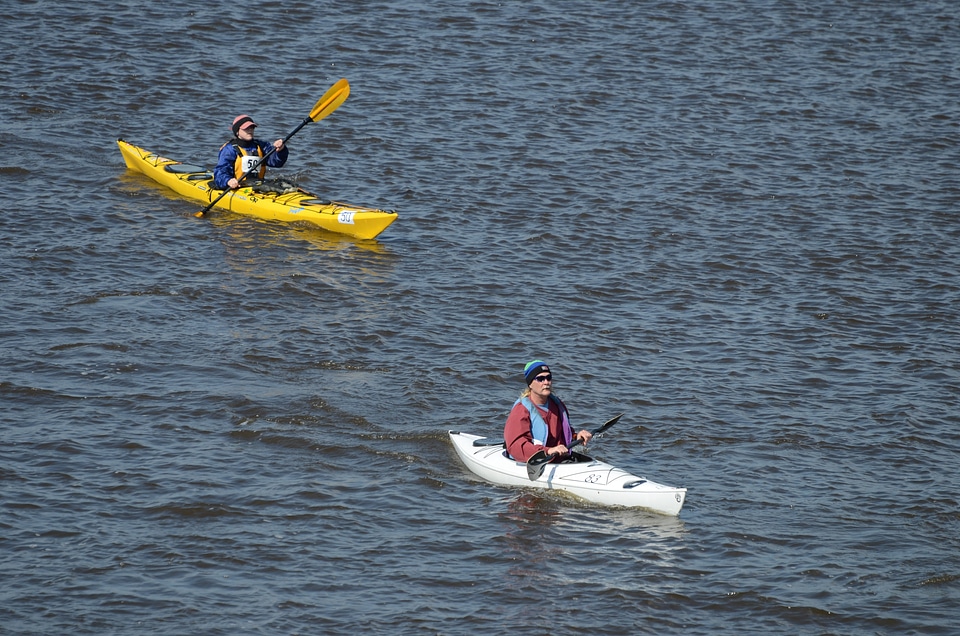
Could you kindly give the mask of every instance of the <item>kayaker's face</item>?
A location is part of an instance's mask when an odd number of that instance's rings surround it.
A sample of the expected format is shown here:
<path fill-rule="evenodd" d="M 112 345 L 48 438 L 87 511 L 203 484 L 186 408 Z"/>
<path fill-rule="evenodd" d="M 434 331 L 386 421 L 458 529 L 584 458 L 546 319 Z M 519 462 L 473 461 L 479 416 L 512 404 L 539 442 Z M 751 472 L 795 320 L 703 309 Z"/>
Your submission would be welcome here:
<path fill-rule="evenodd" d="M 245 141 L 249 141 L 253 139 L 255 130 L 255 126 L 249 126 L 238 131 L 238 138 Z"/>
<path fill-rule="evenodd" d="M 536 376 L 530 385 L 530 393 L 545 400 L 550 395 L 552 387 L 552 375 L 548 372 L 542 372 Z"/>

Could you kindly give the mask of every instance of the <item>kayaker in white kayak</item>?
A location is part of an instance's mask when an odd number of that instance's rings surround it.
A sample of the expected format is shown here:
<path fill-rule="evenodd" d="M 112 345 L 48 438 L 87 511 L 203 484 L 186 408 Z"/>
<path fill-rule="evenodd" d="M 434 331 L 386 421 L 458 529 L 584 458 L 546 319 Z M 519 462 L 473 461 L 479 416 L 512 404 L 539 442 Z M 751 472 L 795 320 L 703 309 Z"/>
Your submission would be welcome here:
<path fill-rule="evenodd" d="M 511 457 L 517 461 L 526 462 L 532 455 L 541 450 L 546 450 L 547 454 L 566 459 L 571 453 L 567 446 L 575 439 L 582 439 L 585 446 L 592 436 L 588 430 L 581 430 L 574 435 L 567 409 L 561 400 L 552 394 L 552 374 L 547 364 L 541 360 L 533 360 L 524 366 L 524 377 L 527 387 L 514 405 L 507 419 L 504 430 L 504 438 L 507 450 Z"/>
<path fill-rule="evenodd" d="M 234 189 L 240 186 L 240 178 L 252 168 L 256 160 L 266 155 L 270 149 L 270 145 L 253 137 L 257 125 L 250 115 L 240 115 L 235 118 L 231 127 L 234 137 L 220 148 L 218 162 L 214 171 L 214 185 L 220 189 Z M 262 180 L 266 172 L 266 167 L 282 167 L 286 162 L 289 152 L 282 139 L 278 139 L 271 144 L 276 150 L 260 166 L 259 170 L 250 176 Z"/>

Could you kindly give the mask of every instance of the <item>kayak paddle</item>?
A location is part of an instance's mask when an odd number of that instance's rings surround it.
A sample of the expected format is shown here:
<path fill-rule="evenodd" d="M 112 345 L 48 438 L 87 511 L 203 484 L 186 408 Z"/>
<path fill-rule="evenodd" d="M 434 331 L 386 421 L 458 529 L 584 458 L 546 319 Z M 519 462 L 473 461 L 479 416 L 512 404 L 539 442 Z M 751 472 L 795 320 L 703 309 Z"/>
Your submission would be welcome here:
<path fill-rule="evenodd" d="M 349 96 L 350 88 L 347 80 L 343 77 L 333 85 L 320 99 L 314 106 L 308 116 L 292 131 L 283 139 L 284 145 L 307 124 L 321 120 L 334 112 Z M 247 171 L 241 176 L 241 182 L 249 176 L 259 170 L 260 165 L 276 152 L 276 148 L 271 145 L 269 151 Z M 220 201 L 231 189 L 225 189 L 220 195 L 201 211 L 195 214 L 196 217 L 202 217 Z"/>
<path fill-rule="evenodd" d="M 556 454 L 547 454 L 546 450 L 540 450 L 529 458 L 526 465 L 528 476 L 531 481 L 536 481 L 542 474 L 547 464 L 556 457 Z M 606 422 L 596 430 L 592 431 L 592 436 L 598 436 L 617 423 L 624 414 L 621 413 Z M 571 449 L 583 443 L 581 438 L 577 438 L 567 448 Z"/>

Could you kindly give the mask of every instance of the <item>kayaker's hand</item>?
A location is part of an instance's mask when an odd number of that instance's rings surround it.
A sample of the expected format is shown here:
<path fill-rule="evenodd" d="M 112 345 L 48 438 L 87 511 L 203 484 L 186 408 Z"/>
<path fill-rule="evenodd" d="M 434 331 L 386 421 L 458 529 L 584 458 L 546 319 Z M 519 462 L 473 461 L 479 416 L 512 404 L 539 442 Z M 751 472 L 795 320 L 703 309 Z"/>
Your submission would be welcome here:
<path fill-rule="evenodd" d="M 584 429 L 578 432 L 576 436 L 577 438 L 582 440 L 585 447 L 592 437 L 592 433 Z"/>
<path fill-rule="evenodd" d="M 239 187 L 239 181 L 235 178 L 231 178 L 227 183 L 229 189 L 235 189 Z"/>
<path fill-rule="evenodd" d="M 569 449 L 565 445 L 561 444 L 556 446 L 545 449 L 547 455 L 562 455 L 567 453 Z"/>
<path fill-rule="evenodd" d="M 273 145 L 276 149 L 278 151 L 282 150 L 284 146 L 284 143 L 282 139 L 277 139 L 273 144 Z"/>

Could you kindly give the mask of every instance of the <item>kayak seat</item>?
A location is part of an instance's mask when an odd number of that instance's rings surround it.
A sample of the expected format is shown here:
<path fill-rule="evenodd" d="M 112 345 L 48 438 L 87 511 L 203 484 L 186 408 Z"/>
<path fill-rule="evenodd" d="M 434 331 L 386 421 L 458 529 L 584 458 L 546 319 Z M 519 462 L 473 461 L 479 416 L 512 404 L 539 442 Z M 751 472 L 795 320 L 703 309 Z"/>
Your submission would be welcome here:
<path fill-rule="evenodd" d="M 570 457 L 565 459 L 560 463 L 586 463 L 593 462 L 594 459 L 584 454 L 573 451 Z"/>

